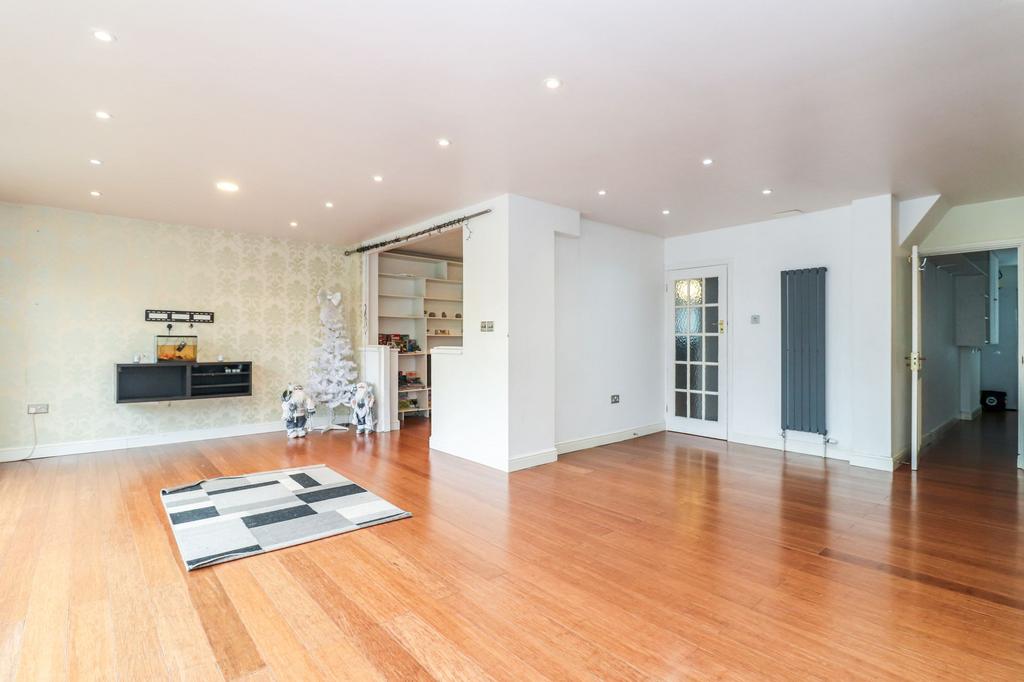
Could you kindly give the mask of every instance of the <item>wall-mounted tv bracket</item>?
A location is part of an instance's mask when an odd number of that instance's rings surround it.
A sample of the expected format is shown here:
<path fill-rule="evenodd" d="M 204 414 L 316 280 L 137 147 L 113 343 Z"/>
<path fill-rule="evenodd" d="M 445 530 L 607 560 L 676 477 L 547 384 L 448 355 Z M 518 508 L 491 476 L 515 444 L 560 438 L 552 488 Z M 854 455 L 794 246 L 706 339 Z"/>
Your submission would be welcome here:
<path fill-rule="evenodd" d="M 214 312 L 180 311 L 147 309 L 145 312 L 145 320 L 149 321 L 169 323 L 189 323 L 190 325 L 194 323 L 214 323 Z"/>

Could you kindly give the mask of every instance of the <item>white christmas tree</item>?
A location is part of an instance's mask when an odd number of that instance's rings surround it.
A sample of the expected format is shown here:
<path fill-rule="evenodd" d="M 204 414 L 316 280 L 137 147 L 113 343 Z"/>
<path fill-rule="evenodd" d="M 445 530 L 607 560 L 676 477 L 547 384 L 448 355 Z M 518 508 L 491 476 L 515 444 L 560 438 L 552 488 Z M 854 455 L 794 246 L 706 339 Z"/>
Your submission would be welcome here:
<path fill-rule="evenodd" d="M 316 402 L 326 405 L 329 409 L 329 417 L 327 425 L 321 428 L 321 431 L 335 430 L 347 430 L 346 427 L 334 424 L 334 412 L 335 408 L 348 402 L 355 390 L 355 381 L 358 375 L 356 363 L 352 360 L 353 352 L 352 343 L 348 336 L 340 304 L 341 296 L 340 292 L 331 293 L 322 288 L 316 296 L 320 306 L 321 336 L 321 346 L 315 351 L 310 367 L 310 376 L 307 388 L 309 393 Z"/>

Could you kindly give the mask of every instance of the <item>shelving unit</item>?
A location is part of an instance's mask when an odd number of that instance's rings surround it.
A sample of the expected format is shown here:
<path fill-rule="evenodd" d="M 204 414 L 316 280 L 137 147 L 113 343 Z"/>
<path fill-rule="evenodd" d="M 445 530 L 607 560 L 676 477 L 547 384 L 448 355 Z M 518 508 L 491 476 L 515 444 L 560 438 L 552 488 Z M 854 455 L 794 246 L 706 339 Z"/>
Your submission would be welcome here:
<path fill-rule="evenodd" d="M 463 292 L 462 288 L 463 266 L 461 261 L 441 258 L 432 258 L 398 252 L 385 252 L 378 255 L 377 335 L 406 335 L 415 340 L 420 350 L 413 352 L 400 352 L 397 372 L 402 374 L 413 373 L 423 383 L 412 385 L 399 385 L 399 415 L 418 414 L 430 417 L 430 349 L 439 346 L 461 345 L 463 329 Z M 386 345 L 387 341 L 381 337 L 380 342 Z M 415 401 L 415 405 L 409 405 L 408 401 Z M 448 333 L 437 333 L 439 329 Z"/>
<path fill-rule="evenodd" d="M 252 396 L 252 363 L 248 361 L 236 362 L 210 362 L 198 363 L 168 361 L 155 363 L 116 365 L 116 403 L 156 402 L 216 398 Z"/>

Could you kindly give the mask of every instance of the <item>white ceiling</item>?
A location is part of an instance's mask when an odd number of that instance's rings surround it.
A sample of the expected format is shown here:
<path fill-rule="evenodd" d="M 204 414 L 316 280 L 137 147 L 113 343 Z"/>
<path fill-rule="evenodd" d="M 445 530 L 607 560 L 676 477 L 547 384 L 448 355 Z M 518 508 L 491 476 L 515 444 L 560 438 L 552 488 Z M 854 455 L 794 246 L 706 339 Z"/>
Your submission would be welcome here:
<path fill-rule="evenodd" d="M 437 234 L 404 243 L 393 250 L 422 255 L 444 258 L 461 259 L 463 255 L 462 228 L 456 227 Z"/>
<path fill-rule="evenodd" d="M 0 36 L 0 199 L 346 244 L 508 191 L 575 208 L 594 219 L 669 236 L 767 218 L 779 210 L 824 208 L 890 190 L 903 198 L 941 192 L 955 204 L 1024 194 L 1024 4 L 1016 0 L 675 0 L 560 0 L 389 2 L 215 0 L 167 2 L 4 0 Z M 216 179 L 237 180 L 242 191 L 230 196 L 213 189 Z M 119 40 L 105 45 L 91 37 L 95 28 L 110 29 Z M 551 74 L 564 80 L 564 88 L 551 92 L 541 82 Z M 102 108 L 115 116 L 105 123 L 93 117 Z M 441 135 L 454 141 L 446 150 L 434 143 Z"/>

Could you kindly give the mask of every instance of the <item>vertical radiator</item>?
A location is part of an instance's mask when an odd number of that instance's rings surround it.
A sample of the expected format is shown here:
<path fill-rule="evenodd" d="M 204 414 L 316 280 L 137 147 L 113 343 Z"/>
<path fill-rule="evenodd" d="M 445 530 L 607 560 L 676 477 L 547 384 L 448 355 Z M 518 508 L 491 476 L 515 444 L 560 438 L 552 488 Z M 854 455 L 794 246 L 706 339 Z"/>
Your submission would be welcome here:
<path fill-rule="evenodd" d="M 782 375 L 781 388 L 781 425 L 784 432 L 790 430 L 827 435 L 826 412 L 826 267 L 785 271 L 781 272 L 781 325 L 782 329 L 781 360 Z"/>

